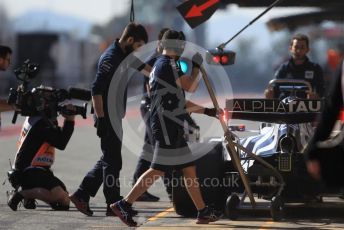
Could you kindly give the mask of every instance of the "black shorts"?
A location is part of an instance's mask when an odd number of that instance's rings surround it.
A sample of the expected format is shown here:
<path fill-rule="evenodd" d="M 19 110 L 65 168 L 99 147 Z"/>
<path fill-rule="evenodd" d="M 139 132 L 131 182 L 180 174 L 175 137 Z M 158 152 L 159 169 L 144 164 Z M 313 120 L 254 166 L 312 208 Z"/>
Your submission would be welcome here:
<path fill-rule="evenodd" d="M 185 168 L 191 166 L 195 165 L 195 161 L 190 156 L 192 155 L 191 151 L 183 137 L 179 137 L 180 141 L 176 144 L 172 145 L 166 145 L 158 141 L 157 140 L 155 144 L 153 160 L 151 164 L 150 168 L 161 171 L 166 172 L 171 172 L 174 170 L 180 170 Z"/>
<path fill-rule="evenodd" d="M 150 168 L 161 171 L 167 173 L 165 172 L 170 173 L 174 171 L 172 170 L 180 170 L 188 167 L 191 166 L 195 165 L 195 164 L 194 160 L 193 162 L 189 162 L 184 164 L 176 165 L 165 165 L 154 163 L 153 162 L 150 166 Z"/>
<path fill-rule="evenodd" d="M 60 186 L 67 192 L 66 187 L 63 182 L 56 177 L 54 176 L 53 172 L 48 169 L 40 167 L 31 167 L 24 170 L 23 175 L 22 181 L 23 181 L 22 185 L 22 189 L 24 190 L 36 188 L 46 188 L 44 189 L 50 190 L 56 187 Z"/>

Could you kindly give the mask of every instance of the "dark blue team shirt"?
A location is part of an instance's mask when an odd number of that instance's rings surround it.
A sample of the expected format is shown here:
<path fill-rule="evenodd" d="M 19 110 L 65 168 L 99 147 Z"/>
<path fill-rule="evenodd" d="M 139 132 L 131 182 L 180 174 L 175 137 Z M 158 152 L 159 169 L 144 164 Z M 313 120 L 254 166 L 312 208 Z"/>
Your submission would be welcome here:
<path fill-rule="evenodd" d="M 153 67 L 158 57 L 162 55 L 156 51 L 147 59 L 149 60 L 145 63 L 148 65 L 152 67 Z M 147 89 L 146 85 L 150 84 L 149 83 L 149 78 L 145 77 L 144 76 L 143 85 L 143 99 L 146 99 L 148 97 L 147 93 Z M 181 68 L 178 61 L 177 63 L 176 61 L 177 65 L 178 75 L 181 76 L 184 74 L 181 69 Z"/>
<path fill-rule="evenodd" d="M 168 135 L 171 140 L 176 139 L 175 134 L 181 135 L 180 131 L 184 124 L 185 118 L 187 115 L 185 104 L 185 100 L 184 91 L 176 84 L 176 80 L 179 76 L 179 71 L 176 62 L 171 58 L 165 55 L 161 55 L 156 60 L 151 73 L 149 83 L 151 91 L 151 125 L 153 136 L 156 140 L 160 140 L 162 136 Z"/>
<path fill-rule="evenodd" d="M 119 45 L 119 41 L 118 39 L 113 43 L 104 51 L 99 60 L 97 70 L 95 81 L 93 82 L 91 90 L 92 96 L 97 95 L 102 95 L 103 101 L 103 105 L 105 116 L 108 117 L 107 101 L 109 89 L 110 84 L 115 72 L 127 55 L 123 51 Z M 123 113 L 125 113 L 127 96 L 127 91 L 125 90 L 123 99 Z M 113 99 L 114 101 L 119 99 Z M 125 116 L 122 113 L 121 116 Z M 125 89 L 127 86 L 125 85 Z"/>
<path fill-rule="evenodd" d="M 324 82 L 323 73 L 321 68 L 318 64 L 311 62 L 306 56 L 306 58 L 305 62 L 301 65 L 295 65 L 292 58 L 291 58 L 286 62 L 280 66 L 280 68 L 276 71 L 275 76 L 276 79 L 293 79 L 304 80 L 309 81 L 316 93 L 321 96 L 324 96 Z"/>
<path fill-rule="evenodd" d="M 145 63 L 147 64 L 152 67 L 153 67 L 155 62 L 160 54 L 156 51 L 147 59 L 149 60 Z M 147 89 L 146 85 L 150 84 L 149 83 L 149 78 L 145 77 L 143 77 L 143 99 L 146 99 L 148 97 L 147 93 Z"/>

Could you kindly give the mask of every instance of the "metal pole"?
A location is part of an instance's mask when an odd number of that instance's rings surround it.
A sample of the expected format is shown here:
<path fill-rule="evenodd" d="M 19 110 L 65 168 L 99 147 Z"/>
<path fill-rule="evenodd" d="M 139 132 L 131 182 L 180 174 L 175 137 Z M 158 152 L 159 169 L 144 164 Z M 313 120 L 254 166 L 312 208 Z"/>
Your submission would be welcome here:
<path fill-rule="evenodd" d="M 257 20 L 269 11 L 276 5 L 282 1 L 284 0 L 277 0 L 272 4 L 265 10 L 250 22 L 243 28 L 231 38 L 226 42 L 221 44 L 217 47 L 218 50 L 223 51 L 223 50 L 227 44 L 233 40 L 235 38 L 247 28 L 251 25 Z"/>
<path fill-rule="evenodd" d="M 256 204 L 248 180 L 240 163 L 240 161 L 239 157 L 236 153 L 234 144 L 232 140 L 232 136 L 225 122 L 221 119 L 219 119 L 225 135 L 224 135 L 227 142 L 227 143 L 226 147 L 231 158 L 234 162 L 234 164 L 238 171 L 241 179 L 244 185 L 245 190 L 250 200 L 252 206 L 255 208 Z M 218 111 L 220 108 L 214 92 L 206 73 L 203 67 L 201 66 L 200 70 L 202 74 L 202 76 L 208 91 L 214 106 Z"/>

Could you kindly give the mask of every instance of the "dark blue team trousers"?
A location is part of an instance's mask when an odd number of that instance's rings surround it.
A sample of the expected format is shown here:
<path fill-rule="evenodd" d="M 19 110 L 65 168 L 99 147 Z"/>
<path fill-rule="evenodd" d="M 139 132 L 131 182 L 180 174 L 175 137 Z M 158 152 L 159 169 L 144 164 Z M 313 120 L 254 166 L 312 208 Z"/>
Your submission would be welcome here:
<path fill-rule="evenodd" d="M 102 184 L 103 184 L 103 191 L 107 204 L 114 203 L 120 199 L 120 188 L 119 177 L 120 171 L 122 167 L 122 158 L 121 154 L 122 142 L 122 135 L 120 138 L 113 129 L 110 122 L 108 122 L 108 134 L 106 137 L 100 138 L 101 144 L 102 156 L 96 163 L 93 168 L 87 173 L 79 187 L 76 193 L 76 195 L 86 201 L 89 201 L 90 197 L 94 197 Z"/>

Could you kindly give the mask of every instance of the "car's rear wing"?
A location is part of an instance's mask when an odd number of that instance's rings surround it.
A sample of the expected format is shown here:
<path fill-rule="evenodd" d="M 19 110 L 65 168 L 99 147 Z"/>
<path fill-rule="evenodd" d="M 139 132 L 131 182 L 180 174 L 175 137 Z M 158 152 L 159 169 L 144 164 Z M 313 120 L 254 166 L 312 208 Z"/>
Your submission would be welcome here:
<path fill-rule="evenodd" d="M 274 85 L 278 85 L 281 87 L 283 87 L 291 89 L 300 89 L 303 87 L 310 92 L 313 92 L 313 89 L 311 85 L 308 81 L 304 80 L 294 79 L 273 79 L 269 81 L 268 88 L 272 88 Z"/>
<path fill-rule="evenodd" d="M 288 100 L 284 99 L 283 100 L 273 99 L 226 99 L 226 105 L 225 110 L 227 119 L 237 119 L 257 121 L 275 123 L 283 123 L 292 124 L 310 122 L 314 121 L 321 111 L 323 106 L 323 100 L 319 100 L 297 99 Z"/>

